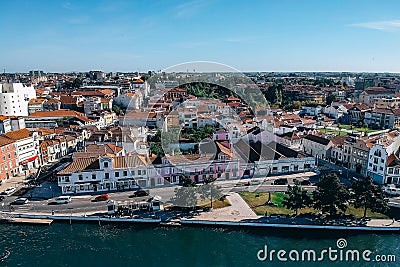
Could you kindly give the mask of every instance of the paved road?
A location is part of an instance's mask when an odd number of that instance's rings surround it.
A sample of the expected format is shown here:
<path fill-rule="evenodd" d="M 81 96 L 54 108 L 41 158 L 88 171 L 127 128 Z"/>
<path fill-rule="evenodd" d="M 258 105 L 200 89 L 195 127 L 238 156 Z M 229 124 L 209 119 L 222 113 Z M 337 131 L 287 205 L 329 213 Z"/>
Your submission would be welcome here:
<path fill-rule="evenodd" d="M 107 207 L 105 202 L 92 202 L 97 195 L 84 195 L 82 196 L 72 196 L 72 200 L 69 204 L 50 205 L 54 202 L 54 198 L 47 200 L 41 200 L 31 201 L 24 205 L 13 205 L 15 212 L 28 213 L 46 213 L 51 214 L 53 210 L 61 213 L 85 213 L 90 214 L 107 211 Z M 273 185 L 273 181 L 280 178 L 287 178 L 289 183 L 292 184 L 294 179 L 302 180 L 306 179 L 315 173 L 308 172 L 310 173 L 292 174 L 265 178 L 255 178 L 250 180 L 257 180 L 260 184 L 256 185 L 235 187 L 238 182 L 242 183 L 247 182 L 251 179 L 248 179 L 219 181 L 215 182 L 221 187 L 223 193 L 248 191 L 251 192 L 257 191 L 264 192 L 283 192 L 287 190 L 287 185 Z M 174 190 L 179 186 L 170 186 L 166 187 L 154 188 L 149 189 L 150 196 L 160 196 L 163 201 L 169 201 L 174 195 Z M 110 199 L 121 202 L 138 202 L 147 200 L 150 197 L 143 197 L 129 198 L 133 191 L 126 191 L 124 192 L 117 192 L 109 193 Z M 1 211 L 9 211 L 8 205 L 16 199 L 16 196 L 9 196 L 1 203 Z M 42 187 L 41 192 L 47 196 L 50 194 L 49 189 L 49 185 L 47 185 L 47 189 Z M 304 188 L 311 191 L 316 188 L 313 186 L 305 186 Z M 34 197 L 38 197 L 35 192 Z"/>

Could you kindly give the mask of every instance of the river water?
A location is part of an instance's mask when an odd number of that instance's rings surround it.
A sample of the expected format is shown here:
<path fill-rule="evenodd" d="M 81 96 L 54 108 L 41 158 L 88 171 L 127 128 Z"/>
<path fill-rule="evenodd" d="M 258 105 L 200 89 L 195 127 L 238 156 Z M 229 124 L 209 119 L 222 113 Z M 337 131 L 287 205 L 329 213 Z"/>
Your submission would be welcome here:
<path fill-rule="evenodd" d="M 122 224 L 110 225 L 54 223 L 50 226 L 31 226 L 0 224 L 0 251 L 8 247 L 12 252 L 8 259 L 0 264 L 2 266 L 151 266 L 300 266 L 400 266 L 400 236 L 396 234 L 357 233 L 353 232 L 316 231 L 306 230 L 256 229 L 185 227 L 169 228 L 147 225 L 134 225 Z M 301 254 L 303 249 L 320 251 L 329 247 L 337 250 L 338 259 L 333 261 L 326 257 L 322 262 L 315 262 L 307 260 L 307 254 L 304 262 L 297 261 L 296 254 L 292 254 L 294 261 L 289 259 L 286 263 L 279 260 L 273 254 L 273 260 L 268 259 L 261 261 L 257 258 L 257 254 L 260 250 L 265 249 L 265 244 L 269 250 L 294 250 L 299 251 L 301 260 Z M 372 254 L 367 258 L 374 260 L 375 255 L 395 255 L 397 263 L 384 263 L 360 261 L 340 261 L 337 240 L 341 238 L 347 242 L 347 246 L 341 249 L 356 249 L 360 251 L 371 250 Z M 258 255 L 262 258 L 264 251 Z"/>

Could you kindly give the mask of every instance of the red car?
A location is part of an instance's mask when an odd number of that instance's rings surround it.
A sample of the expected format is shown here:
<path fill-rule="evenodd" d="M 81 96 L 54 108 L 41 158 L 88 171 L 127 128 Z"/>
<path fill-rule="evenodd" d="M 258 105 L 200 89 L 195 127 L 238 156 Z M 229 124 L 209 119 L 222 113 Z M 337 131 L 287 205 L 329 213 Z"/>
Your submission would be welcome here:
<path fill-rule="evenodd" d="M 109 195 L 107 194 L 102 194 L 98 196 L 95 198 L 95 201 L 105 201 L 109 200 Z"/>

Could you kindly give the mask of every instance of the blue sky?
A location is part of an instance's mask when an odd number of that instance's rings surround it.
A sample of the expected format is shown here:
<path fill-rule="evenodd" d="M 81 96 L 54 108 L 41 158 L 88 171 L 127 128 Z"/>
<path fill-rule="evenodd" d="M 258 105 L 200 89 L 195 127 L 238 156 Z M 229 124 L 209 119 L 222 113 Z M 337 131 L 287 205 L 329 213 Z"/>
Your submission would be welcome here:
<path fill-rule="evenodd" d="M 26 72 L 32 69 L 39 69 L 50 72 L 63 71 L 85 71 L 97 69 L 105 71 L 143 71 L 164 69 L 172 65 L 190 61 L 213 61 L 229 65 L 242 71 L 339 71 L 400 72 L 400 1 L 394 0 L 301 0 L 229 1 L 218 0 L 170 1 L 66 1 L 42 0 L 23 1 L 1 1 L 0 31 L 2 38 L 0 45 L 0 68 L 10 72 Z"/>

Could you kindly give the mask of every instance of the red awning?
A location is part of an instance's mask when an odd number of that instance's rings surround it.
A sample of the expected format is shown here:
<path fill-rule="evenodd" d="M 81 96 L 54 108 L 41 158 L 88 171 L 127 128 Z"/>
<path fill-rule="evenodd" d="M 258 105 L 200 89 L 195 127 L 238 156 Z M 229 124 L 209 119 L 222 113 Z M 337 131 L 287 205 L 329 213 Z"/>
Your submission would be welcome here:
<path fill-rule="evenodd" d="M 33 161 L 37 158 L 39 157 L 36 155 L 32 157 L 31 157 L 20 162 L 21 165 L 27 164 L 28 162 L 32 162 Z"/>

